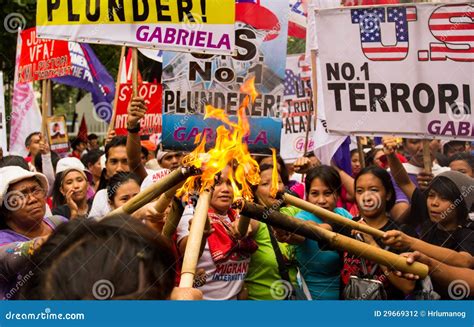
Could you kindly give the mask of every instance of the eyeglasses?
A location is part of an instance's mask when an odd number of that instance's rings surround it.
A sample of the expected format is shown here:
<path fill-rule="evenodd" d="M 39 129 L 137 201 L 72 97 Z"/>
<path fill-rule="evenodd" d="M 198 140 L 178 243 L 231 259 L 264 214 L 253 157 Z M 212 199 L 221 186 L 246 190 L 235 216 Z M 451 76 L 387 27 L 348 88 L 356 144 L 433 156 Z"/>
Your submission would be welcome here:
<path fill-rule="evenodd" d="M 26 200 L 31 194 L 34 198 L 38 199 L 41 199 L 45 197 L 46 193 L 46 191 L 42 188 L 38 186 L 36 186 L 31 188 L 27 188 L 17 191 L 22 194 L 22 195 Z"/>

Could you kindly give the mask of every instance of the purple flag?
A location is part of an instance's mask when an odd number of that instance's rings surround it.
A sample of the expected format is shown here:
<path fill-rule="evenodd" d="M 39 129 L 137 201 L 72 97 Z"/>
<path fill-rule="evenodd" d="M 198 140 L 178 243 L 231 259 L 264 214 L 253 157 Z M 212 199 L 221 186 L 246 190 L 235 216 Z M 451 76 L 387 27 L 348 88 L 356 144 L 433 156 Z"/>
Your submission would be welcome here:
<path fill-rule="evenodd" d="M 352 172 L 351 159 L 349 146 L 351 142 L 350 137 L 347 137 L 345 141 L 343 142 L 334 155 L 333 158 L 334 161 L 337 166 L 338 167 L 346 172 L 347 174 L 352 175 Z"/>
<path fill-rule="evenodd" d="M 72 74 L 67 76 L 52 79 L 54 82 L 71 86 L 83 89 L 91 93 L 94 106 L 98 117 L 108 123 L 110 122 L 112 115 L 112 104 L 114 99 L 115 89 L 114 79 L 112 77 L 98 59 L 89 45 L 75 42 L 69 42 L 69 49 L 71 54 Z"/>

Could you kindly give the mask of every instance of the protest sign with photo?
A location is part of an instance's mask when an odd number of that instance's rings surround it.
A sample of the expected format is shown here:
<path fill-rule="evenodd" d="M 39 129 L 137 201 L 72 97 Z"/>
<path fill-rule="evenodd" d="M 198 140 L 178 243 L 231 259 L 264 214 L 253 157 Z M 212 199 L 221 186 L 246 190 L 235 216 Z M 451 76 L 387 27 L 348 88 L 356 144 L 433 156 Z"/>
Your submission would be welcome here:
<path fill-rule="evenodd" d="M 220 54 L 230 54 L 234 51 L 235 37 L 234 29 L 235 15 L 235 0 L 181 0 L 165 2 L 149 0 L 124 0 L 119 2 L 102 0 L 94 1 L 81 1 L 59 0 L 54 1 L 40 0 L 37 3 L 37 25 L 39 37 L 91 43 L 111 44 L 150 48 L 156 48 L 163 50 L 191 51 Z"/>
<path fill-rule="evenodd" d="M 52 151 L 54 151 L 59 154 L 66 153 L 69 151 L 69 143 L 67 131 L 66 121 L 64 116 L 54 116 L 47 119 L 47 127 L 48 135 L 50 146 Z"/>
<path fill-rule="evenodd" d="M 140 135 L 151 135 L 161 133 L 162 125 L 162 85 L 154 83 L 144 83 L 139 85 L 138 90 L 138 96 L 144 98 L 146 104 L 148 108 L 144 118 L 140 120 L 141 128 Z M 128 108 L 132 95 L 132 84 L 121 84 L 119 90 L 115 123 L 115 131 L 117 135 L 127 135 L 127 126 Z"/>
<path fill-rule="evenodd" d="M 314 150 L 314 144 L 313 135 L 315 119 L 312 100 L 311 77 L 311 68 L 306 62 L 304 54 L 291 55 L 287 57 L 284 98 L 285 100 L 282 110 L 283 126 L 281 133 L 282 144 L 281 151 L 281 157 L 285 160 L 293 160 L 303 156 L 305 153 L 306 136 L 308 131 L 308 145 L 306 149 L 308 151 Z"/>
<path fill-rule="evenodd" d="M 71 58 L 68 46 L 68 42 L 57 40 L 41 39 L 37 38 L 36 28 L 31 28 L 21 32 L 22 44 L 18 79 L 19 83 L 25 83 L 33 81 L 48 79 L 71 74 Z"/>
<path fill-rule="evenodd" d="M 474 30 L 472 24 L 473 6 L 466 4 L 418 4 L 320 10 L 315 13 L 317 22 L 317 38 L 321 71 L 318 80 L 323 86 L 323 95 L 317 100 L 322 102 L 326 111 L 327 127 L 330 132 L 342 134 L 380 135 L 393 134 L 410 137 L 474 139 L 474 120 L 472 112 L 472 100 L 474 92 Z"/>
<path fill-rule="evenodd" d="M 288 2 L 280 0 L 276 1 L 264 0 L 260 1 L 236 1 L 236 56 L 224 56 L 165 52 L 163 59 L 163 69 L 162 82 L 164 87 L 163 104 L 163 115 L 171 114 L 192 115 L 203 115 L 206 103 L 223 110 L 230 116 L 235 116 L 239 107 L 246 95 L 240 92 L 240 87 L 250 78 L 255 77 L 256 88 L 259 93 L 254 104 L 249 105 L 246 112 L 249 117 L 277 117 L 281 109 L 284 88 L 288 18 Z M 251 128 L 260 128 L 251 124 Z"/>

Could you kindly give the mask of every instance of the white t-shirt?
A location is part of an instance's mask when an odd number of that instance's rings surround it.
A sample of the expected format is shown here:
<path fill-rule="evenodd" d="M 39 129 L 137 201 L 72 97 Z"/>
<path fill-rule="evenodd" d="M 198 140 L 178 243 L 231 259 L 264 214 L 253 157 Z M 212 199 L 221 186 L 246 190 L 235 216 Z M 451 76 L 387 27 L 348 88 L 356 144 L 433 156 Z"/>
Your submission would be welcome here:
<path fill-rule="evenodd" d="M 94 218 L 98 220 L 102 219 L 105 215 L 112 211 L 108 201 L 107 190 L 105 189 L 101 189 L 103 190 L 100 190 L 95 194 L 91 209 L 89 215 L 89 217 Z"/>
<path fill-rule="evenodd" d="M 250 257 L 242 260 L 236 261 L 230 259 L 226 261 L 221 262 L 216 265 L 211 256 L 207 240 L 203 253 L 198 262 L 197 269 L 204 269 L 206 273 L 206 283 L 202 286 L 197 288 L 202 291 L 204 300 L 232 300 L 236 298 L 243 286 L 245 278 L 247 274 L 250 261 Z M 183 215 L 177 228 L 178 243 L 189 234 L 189 221 L 193 216 L 193 207 L 187 206 L 184 211 Z"/>

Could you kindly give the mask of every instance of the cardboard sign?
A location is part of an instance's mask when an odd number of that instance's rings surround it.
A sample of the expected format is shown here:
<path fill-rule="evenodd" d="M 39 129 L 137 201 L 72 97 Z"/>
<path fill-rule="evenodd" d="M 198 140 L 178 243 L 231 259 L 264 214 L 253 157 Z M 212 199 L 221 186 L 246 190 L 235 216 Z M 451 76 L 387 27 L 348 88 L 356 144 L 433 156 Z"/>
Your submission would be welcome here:
<path fill-rule="evenodd" d="M 68 46 L 68 42 L 56 40 L 40 39 L 36 37 L 36 28 L 31 28 L 21 32 L 22 45 L 19 68 L 19 74 L 18 79 L 19 83 L 25 83 L 33 81 L 48 79 L 72 74 L 71 73 L 71 58 Z"/>
<path fill-rule="evenodd" d="M 69 142 L 66 123 L 64 116 L 54 116 L 47 119 L 47 128 L 49 141 L 51 149 L 59 154 L 63 153 L 67 153 L 69 150 Z"/>
<path fill-rule="evenodd" d="M 138 96 L 144 98 L 148 109 L 144 118 L 140 120 L 141 126 L 140 135 L 151 135 L 161 133 L 162 125 L 162 118 L 161 114 L 162 110 L 162 88 L 161 84 L 151 83 L 144 83 L 138 86 Z M 124 135 L 128 134 L 127 129 L 128 108 L 132 95 L 132 84 L 121 84 L 119 90 L 119 94 L 117 106 L 115 125 L 115 130 L 117 135 Z"/>

